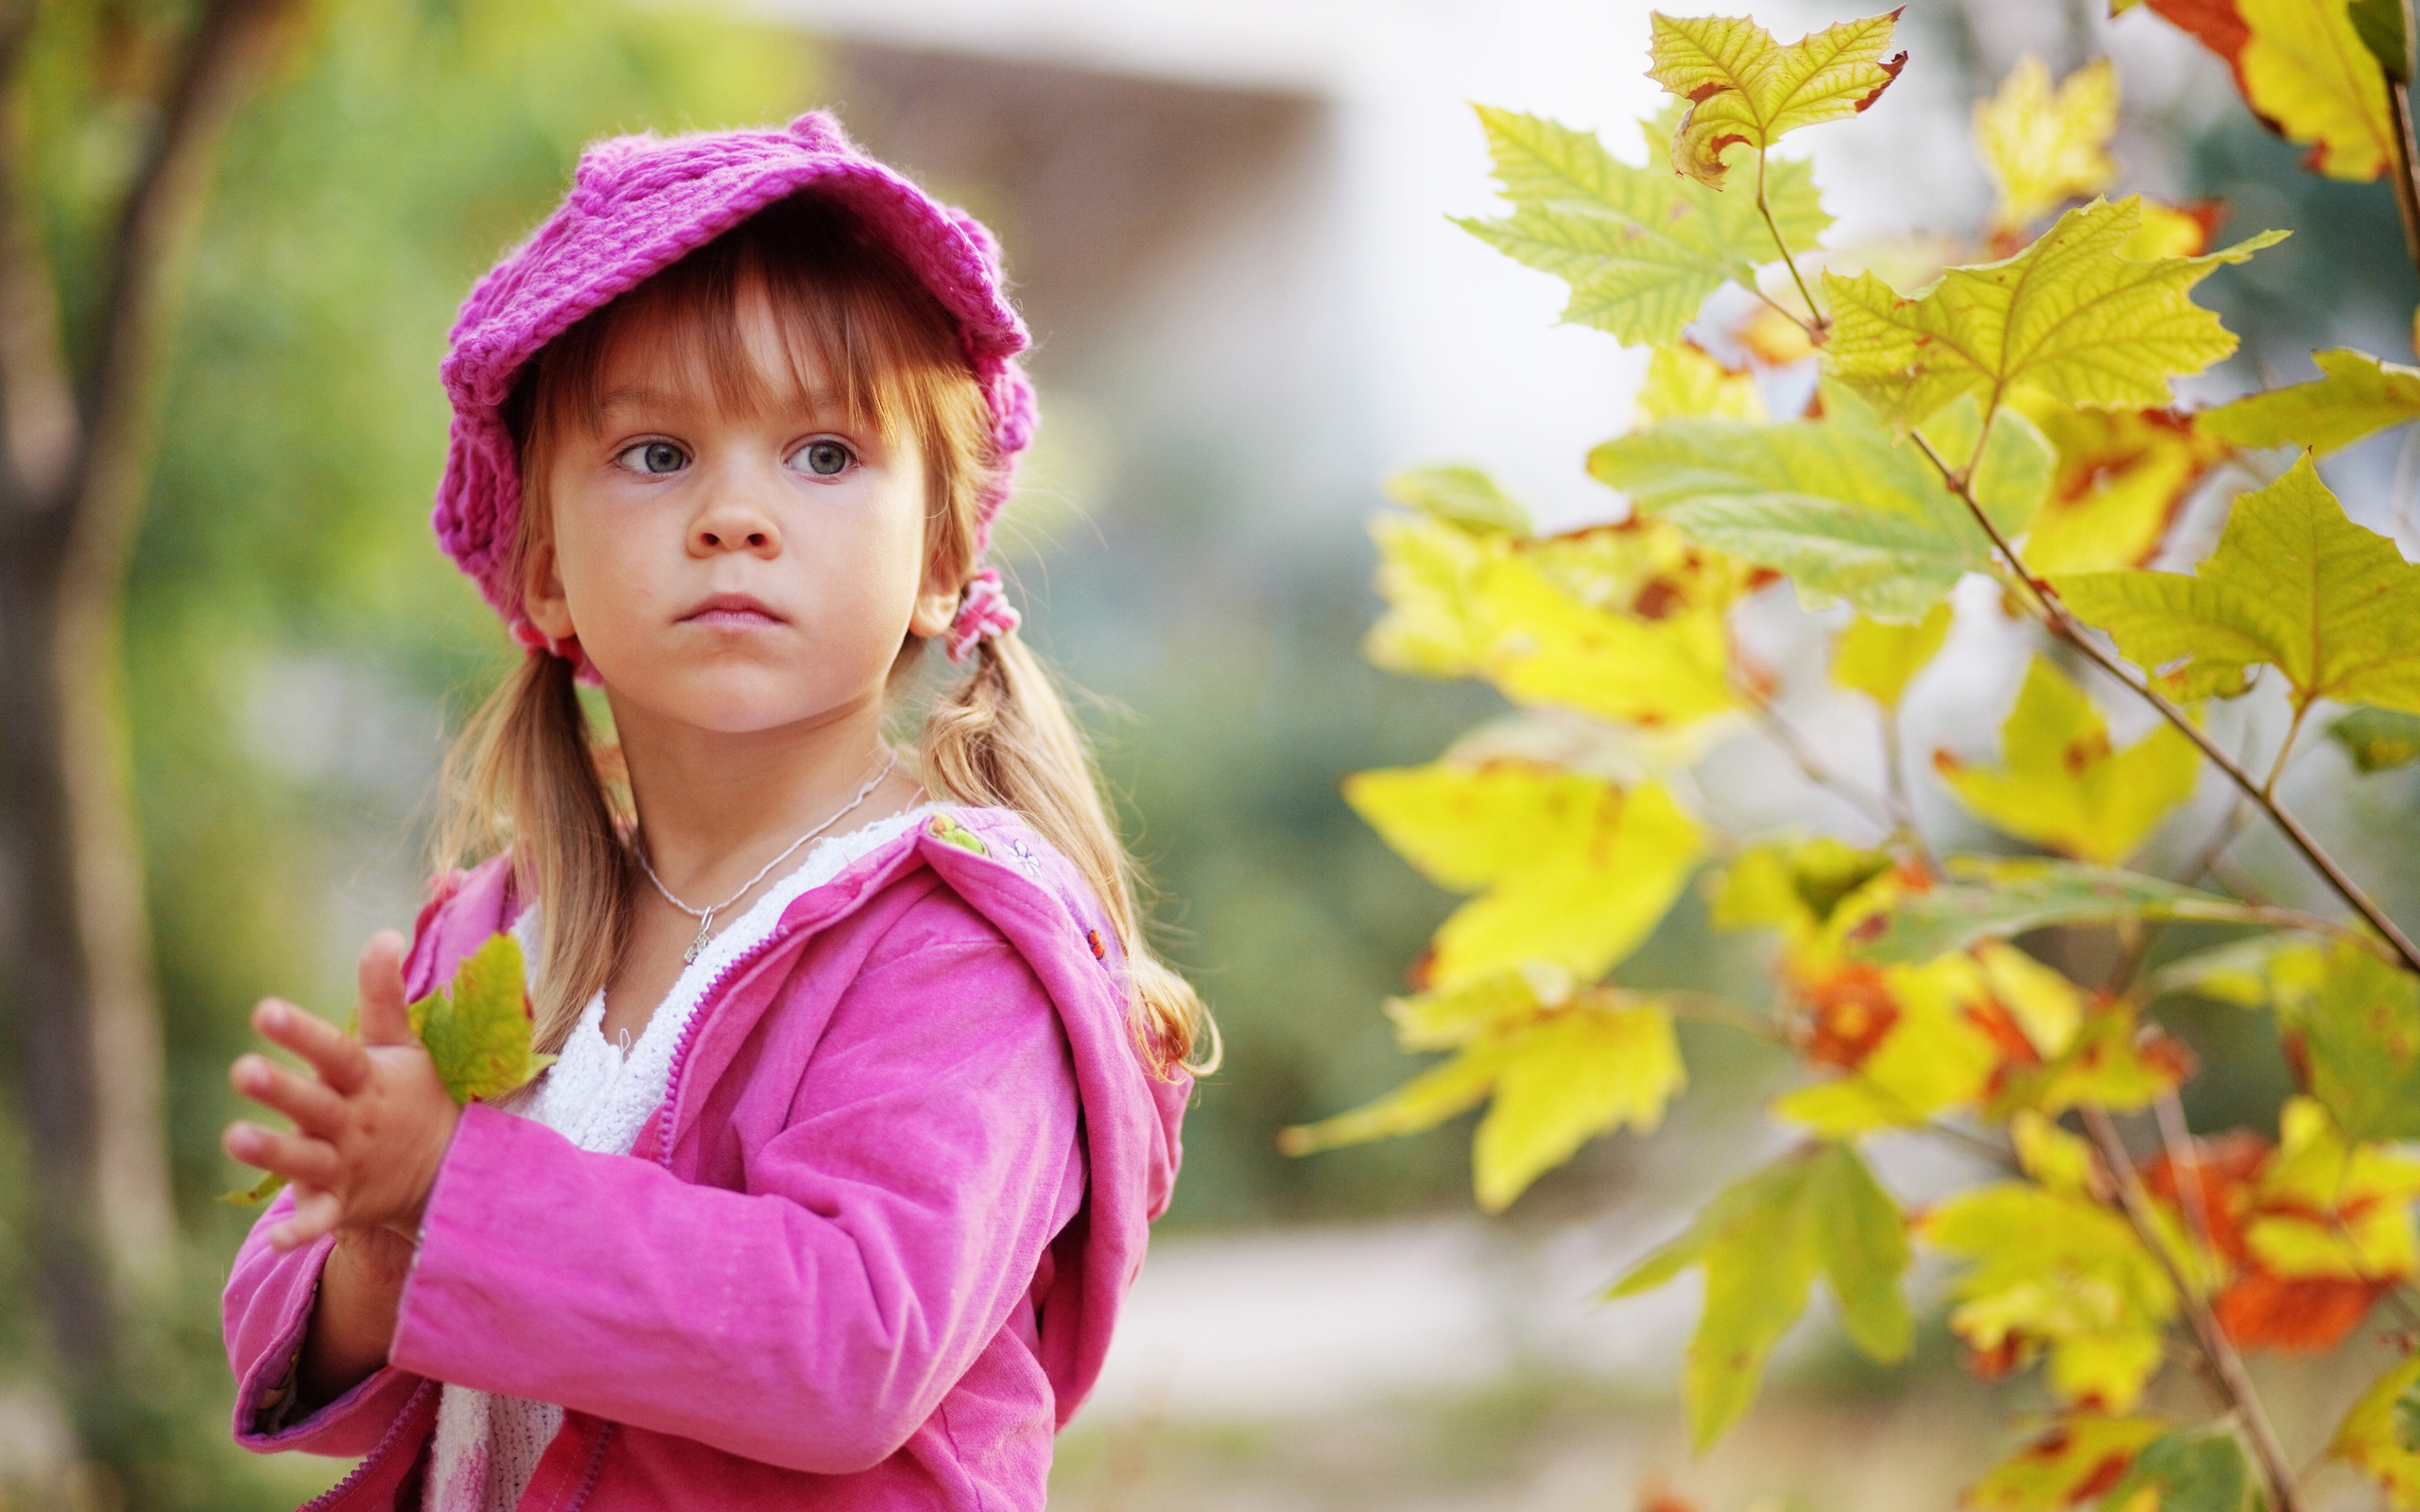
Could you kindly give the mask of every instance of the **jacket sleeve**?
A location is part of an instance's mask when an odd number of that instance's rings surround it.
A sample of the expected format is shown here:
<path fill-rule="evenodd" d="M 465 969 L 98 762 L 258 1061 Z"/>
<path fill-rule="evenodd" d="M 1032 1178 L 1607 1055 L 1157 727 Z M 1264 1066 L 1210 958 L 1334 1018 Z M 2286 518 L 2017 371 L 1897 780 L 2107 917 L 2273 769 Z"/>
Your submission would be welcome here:
<path fill-rule="evenodd" d="M 362 1455 L 375 1447 L 403 1410 L 421 1380 L 390 1366 L 380 1368 L 338 1399 L 301 1420 L 288 1420 L 295 1372 L 323 1266 L 336 1243 L 333 1236 L 281 1257 L 266 1243 L 266 1228 L 292 1211 L 291 1191 L 281 1193 L 257 1222 L 236 1258 L 221 1302 L 224 1338 L 237 1383 L 233 1427 L 237 1443 L 259 1452 L 295 1451 L 332 1455 Z"/>
<path fill-rule="evenodd" d="M 748 1157 L 746 1191 L 689 1184 L 650 1160 L 582 1151 L 545 1126 L 476 1106 L 468 1108 L 436 1182 L 391 1359 L 407 1370 L 682 1436 L 774 1466 L 826 1474 L 867 1469 L 903 1446 L 1003 1326 L 1081 1186 L 1077 1092 L 1067 1041 L 1041 981 L 1008 942 L 988 930 L 977 937 L 931 940 L 887 961 L 876 956 L 843 993 L 796 1087 L 784 1131 Z"/>

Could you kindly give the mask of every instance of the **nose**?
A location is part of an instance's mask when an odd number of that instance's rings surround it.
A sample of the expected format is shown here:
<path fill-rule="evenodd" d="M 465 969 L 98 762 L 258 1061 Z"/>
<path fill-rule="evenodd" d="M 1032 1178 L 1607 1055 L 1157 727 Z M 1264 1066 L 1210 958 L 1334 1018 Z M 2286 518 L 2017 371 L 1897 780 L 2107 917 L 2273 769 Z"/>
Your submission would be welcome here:
<path fill-rule="evenodd" d="M 753 480 L 729 477 L 718 480 L 704 507 L 696 514 L 689 528 L 688 546 L 693 556 L 705 557 L 735 552 L 769 558 L 779 554 L 782 540 L 774 511 L 768 507 Z"/>

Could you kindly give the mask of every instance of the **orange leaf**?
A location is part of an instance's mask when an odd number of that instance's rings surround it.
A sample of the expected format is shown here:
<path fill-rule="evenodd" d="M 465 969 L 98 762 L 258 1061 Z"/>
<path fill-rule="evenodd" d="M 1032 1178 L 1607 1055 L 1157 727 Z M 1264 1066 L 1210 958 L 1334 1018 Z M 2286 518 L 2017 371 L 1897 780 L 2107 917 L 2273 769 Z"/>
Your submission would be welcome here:
<path fill-rule="evenodd" d="M 2262 1270 L 2248 1270 L 2216 1299 L 2216 1316 L 2228 1336 L 2239 1345 L 2320 1353 L 2333 1348 L 2357 1328 L 2381 1295 L 2395 1283 L 2332 1278 L 2281 1279 Z"/>

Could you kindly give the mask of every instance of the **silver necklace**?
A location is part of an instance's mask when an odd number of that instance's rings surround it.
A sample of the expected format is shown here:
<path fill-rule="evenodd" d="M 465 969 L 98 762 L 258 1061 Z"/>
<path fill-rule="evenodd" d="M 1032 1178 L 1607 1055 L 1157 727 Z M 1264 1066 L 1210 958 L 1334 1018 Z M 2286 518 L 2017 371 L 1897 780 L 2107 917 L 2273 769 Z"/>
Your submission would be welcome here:
<path fill-rule="evenodd" d="M 896 767 L 898 756 L 894 750 L 882 769 L 870 779 L 848 804 L 799 837 L 725 900 L 703 909 L 689 904 L 671 892 L 654 870 L 643 848 L 633 848 L 643 870 L 665 900 L 683 912 L 700 919 L 701 927 L 683 956 L 684 964 L 694 963 L 708 942 L 716 915 L 730 907 L 796 851 L 863 804 L 875 789 Z"/>

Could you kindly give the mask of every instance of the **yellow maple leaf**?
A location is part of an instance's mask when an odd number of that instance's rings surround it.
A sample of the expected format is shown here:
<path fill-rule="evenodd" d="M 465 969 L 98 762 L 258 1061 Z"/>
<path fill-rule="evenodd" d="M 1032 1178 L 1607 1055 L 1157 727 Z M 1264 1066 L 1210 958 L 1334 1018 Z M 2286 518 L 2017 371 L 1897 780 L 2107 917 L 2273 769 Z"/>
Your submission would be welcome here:
<path fill-rule="evenodd" d="M 1847 279 L 1826 271 L 1823 280 L 1835 321 L 1827 351 L 1833 375 L 1862 394 L 1904 433 L 1962 395 L 1976 394 L 1994 408 L 2016 389 L 2031 388 L 2075 405 L 2148 408 L 2170 402 L 2170 379 L 2199 371 L 2234 352 L 2237 342 L 2213 313 L 2193 304 L 2188 291 L 2220 265 L 2241 261 L 2284 236 L 2274 231 L 2203 257 L 2136 261 L 2118 252 L 2141 223 L 2141 201 L 2132 197 L 2070 209 L 2027 249 L 1998 263 L 1950 269 L 1923 294 L 1905 299 L 1870 272 Z"/>
<path fill-rule="evenodd" d="M 2321 379 L 2255 393 L 2198 414 L 2193 421 L 2198 431 L 2233 445 L 2256 449 L 2291 444 L 2324 455 L 2388 427 L 2420 418 L 2420 368 L 2392 363 L 2348 348 L 2315 352 Z"/>
<path fill-rule="evenodd" d="M 2114 865 L 2139 846 L 2170 811 L 2190 799 L 2199 772 L 2199 757 L 2192 744 L 2166 723 L 2123 751 L 2113 747 L 2105 722 L 2083 690 L 2048 660 L 2036 656 L 2002 731 L 2004 768 L 1992 770 L 1968 766 L 1946 751 L 1935 754 L 1935 769 L 1969 810 L 1997 828 L 2082 860 Z"/>
<path fill-rule="evenodd" d="M 2384 1373 L 2369 1386 L 2342 1421 L 2328 1446 L 2330 1454 L 2355 1465 L 2387 1491 L 2391 1505 L 2400 1512 L 2420 1508 L 2420 1453 L 2405 1448 L 2397 1425 L 2399 1401 L 2420 1383 L 2420 1354 L 2411 1354 Z"/>
<path fill-rule="evenodd" d="M 2296 708 L 2325 698 L 2420 713 L 2420 567 L 2406 561 L 2393 541 L 2349 522 L 2307 455 L 2277 482 L 2236 500 L 2217 549 L 2189 576 L 2148 570 L 2063 574 L 2048 578 L 2073 612 L 2111 633 L 2124 655 L 2183 698 L 2236 696 L 2248 685 L 2248 668 L 2266 662 L 2287 677 Z"/>
<path fill-rule="evenodd" d="M 2081 1193 L 2050 1191 L 2029 1182 L 2008 1182 L 1962 1191 L 1922 1218 L 1918 1231 L 1935 1246 L 1973 1262 L 1950 1287 L 1960 1301 L 1950 1316 L 1951 1330 L 1984 1357 L 2004 1357 L 2014 1350 L 2047 1350 L 2049 1385 L 2062 1400 L 2122 1413 L 2132 1410 L 2162 1357 L 2162 1333 L 2179 1302 L 2165 1271 L 2124 1218 Z"/>
<path fill-rule="evenodd" d="M 1962 1505 L 1974 1512 L 2059 1512 L 2091 1498 L 2109 1483 L 2116 1468 L 2128 1464 L 2138 1452 L 2169 1429 L 2162 1419 L 2075 1412 L 2059 1417 L 2048 1431 L 1997 1464 L 1963 1493 Z"/>
<path fill-rule="evenodd" d="M 2351 23 L 2348 0 L 2237 0 L 2237 9 L 2248 35 L 2235 61 L 2249 105 L 2290 141 L 2310 146 L 2309 166 L 2329 178 L 2372 180 L 2394 163 L 2394 133 L 2382 71 Z"/>
<path fill-rule="evenodd" d="M 1542 961 L 1564 967 L 1580 979 L 1594 979 L 1635 948 L 1664 916 L 1703 852 L 1703 833 L 1659 783 L 1644 782 L 1627 790 L 1603 779 L 1517 762 L 1498 762 L 1476 768 L 1448 765 L 1364 772 L 1346 779 L 1345 798 L 1392 847 L 1434 882 L 1452 890 L 1481 893 L 1452 915 L 1437 933 L 1426 974 L 1430 987 L 1447 988 L 1503 968 Z"/>
<path fill-rule="evenodd" d="M 1975 106 L 1974 129 L 1978 148 L 2000 193 L 1993 222 L 2007 229 L 2025 226 L 2067 199 L 2097 194 L 2116 177 L 2117 165 L 2105 151 L 2118 122 L 2118 91 L 2114 64 L 2102 58 L 2071 74 L 2053 91 L 2043 61 L 2030 54 L 2022 58 L 1993 98 Z"/>
<path fill-rule="evenodd" d="M 1841 1074 L 1785 1093 L 1772 1104 L 1772 1113 L 1826 1138 L 1845 1139 L 1885 1128 L 1916 1126 L 1944 1112 L 1974 1104 L 1985 1091 L 2001 1055 L 1997 1044 L 1976 1022 L 1969 1008 L 1988 1000 L 1988 989 L 1977 961 L 1961 954 L 1923 965 L 1882 968 L 1877 985 L 1889 1005 L 1889 1022 L 1871 1048 Z"/>
<path fill-rule="evenodd" d="M 2012 404 L 2036 425 L 2057 452 L 2057 469 L 2050 490 L 2031 522 L 2024 545 L 2023 558 L 2036 575 L 2141 566 L 2155 555 L 2185 502 L 2210 470 L 2233 452 L 2228 442 L 2204 431 L 2198 420 L 2169 409 L 2082 409 L 2036 395 L 2019 395 Z"/>
<path fill-rule="evenodd" d="M 1737 706 L 1729 677 L 1731 646 L 1723 616 L 1748 584 L 1747 569 L 1692 542 L 1668 522 L 1647 521 L 1537 541 L 1456 524 L 1432 513 L 1425 517 L 1381 516 L 1371 526 L 1381 556 L 1376 583 L 1389 608 L 1368 636 L 1364 650 L 1380 666 L 1436 677 L 1484 676 L 1517 703 L 1558 705 L 1627 723 L 1675 730 Z"/>
<path fill-rule="evenodd" d="M 2245 1227 L 2245 1243 L 2267 1270 L 2285 1278 L 2326 1277 L 2375 1280 L 2408 1279 L 2420 1274 L 2420 1246 L 2416 1246 L 2410 1206 L 2420 1194 L 2420 1163 L 2376 1143 L 2348 1142 L 2322 1104 L 2306 1096 L 2290 1099 L 2280 1114 L 2280 1143 L 2256 1188 L 2260 1212 Z"/>
<path fill-rule="evenodd" d="M 1935 605 L 1917 625 L 1908 626 L 1888 624 L 1858 616 L 1841 632 L 1835 645 L 1832 675 L 1837 684 L 1865 694 L 1887 711 L 1894 711 L 1907 686 L 1944 645 L 1953 616 L 1946 601 Z"/>
<path fill-rule="evenodd" d="M 1649 77 L 1691 105 L 1671 140 L 1674 168 L 1706 184 L 1720 187 L 1725 177 L 1724 152 L 1742 143 L 1761 153 L 1790 129 L 1857 114 L 1874 103 L 1906 63 L 1906 53 L 1887 59 L 1898 10 L 1833 26 L 1785 46 L 1754 20 L 1742 17 L 1672 17 L 1653 12 Z"/>
<path fill-rule="evenodd" d="M 1519 976 L 1500 976 L 1490 984 L 1493 1020 L 1461 1042 L 1458 1054 L 1371 1103 L 1322 1122 L 1288 1129 L 1279 1138 L 1283 1152 L 1297 1155 L 1424 1130 L 1492 1098 L 1474 1139 L 1475 1194 L 1483 1210 L 1499 1212 L 1544 1172 L 1567 1160 L 1588 1140 L 1624 1126 L 1649 1134 L 1686 1082 L 1668 1012 L 1650 998 L 1608 988 L 1591 989 L 1551 1005 L 1522 998 Z"/>
<path fill-rule="evenodd" d="M 1768 418 L 1754 374 L 1729 369 L 1692 341 L 1655 346 L 1651 356 L 1645 380 L 1635 403 L 1641 426 L 1678 418 L 1710 416 L 1758 422 Z"/>
<path fill-rule="evenodd" d="M 2120 255 L 2141 262 L 2169 257 L 2188 257 L 2204 253 L 2224 208 L 2219 201 L 2205 201 L 2187 206 L 2172 205 L 2148 198 L 2144 199 L 2141 223 L 2119 249 Z"/>

